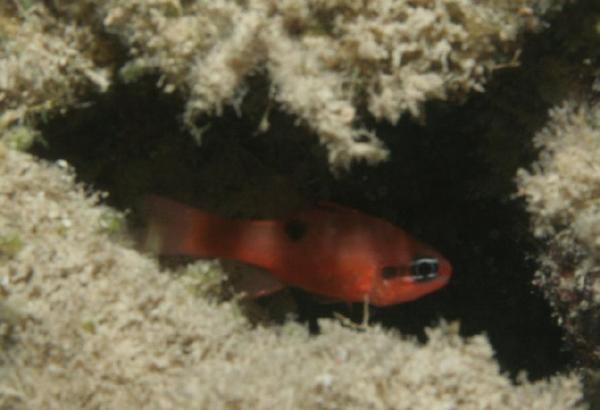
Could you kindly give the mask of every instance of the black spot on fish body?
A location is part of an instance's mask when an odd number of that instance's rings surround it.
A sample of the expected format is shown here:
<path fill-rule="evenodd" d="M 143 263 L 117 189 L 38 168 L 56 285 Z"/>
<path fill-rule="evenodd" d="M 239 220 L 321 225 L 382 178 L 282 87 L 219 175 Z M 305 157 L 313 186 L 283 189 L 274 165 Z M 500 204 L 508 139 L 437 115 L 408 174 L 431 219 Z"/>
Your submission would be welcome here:
<path fill-rule="evenodd" d="M 284 230 L 288 238 L 293 241 L 296 242 L 302 239 L 306 235 L 308 228 L 307 224 L 303 221 L 298 219 L 291 219 L 293 220 L 286 221 L 284 225 Z"/>

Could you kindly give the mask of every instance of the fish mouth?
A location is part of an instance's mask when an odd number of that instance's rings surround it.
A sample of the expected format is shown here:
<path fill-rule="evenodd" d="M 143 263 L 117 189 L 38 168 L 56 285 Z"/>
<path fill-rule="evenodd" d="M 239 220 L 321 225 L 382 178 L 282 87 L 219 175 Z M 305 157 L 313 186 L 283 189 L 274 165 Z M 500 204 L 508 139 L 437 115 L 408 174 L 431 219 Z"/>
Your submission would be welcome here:
<path fill-rule="evenodd" d="M 432 274 L 414 276 L 416 275 L 407 276 L 403 277 L 402 281 L 408 284 L 418 285 L 421 284 L 425 285 L 426 284 L 430 284 L 437 283 L 441 286 L 445 285 L 449 280 L 450 277 L 451 276 L 437 273 L 430 273 Z"/>

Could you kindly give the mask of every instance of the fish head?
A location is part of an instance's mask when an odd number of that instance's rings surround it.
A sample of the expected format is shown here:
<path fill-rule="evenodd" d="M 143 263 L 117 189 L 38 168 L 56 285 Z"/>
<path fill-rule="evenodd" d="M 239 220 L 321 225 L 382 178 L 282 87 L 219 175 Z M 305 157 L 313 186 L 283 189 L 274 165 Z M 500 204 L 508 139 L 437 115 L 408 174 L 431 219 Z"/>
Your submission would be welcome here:
<path fill-rule="evenodd" d="M 452 274 L 452 266 L 446 258 L 430 247 L 414 240 L 409 247 L 403 246 L 396 254 L 393 263 L 380 266 L 375 276 L 372 289 L 369 295 L 369 303 L 378 306 L 386 306 L 411 301 L 438 290 L 447 284 Z"/>

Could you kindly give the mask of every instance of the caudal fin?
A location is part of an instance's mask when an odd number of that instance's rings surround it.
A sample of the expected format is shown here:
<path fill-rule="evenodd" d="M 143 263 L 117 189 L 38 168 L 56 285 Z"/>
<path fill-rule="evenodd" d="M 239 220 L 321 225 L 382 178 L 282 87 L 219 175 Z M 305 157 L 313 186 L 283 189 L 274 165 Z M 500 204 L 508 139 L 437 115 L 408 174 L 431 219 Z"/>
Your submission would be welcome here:
<path fill-rule="evenodd" d="M 183 255 L 199 257 L 222 257 L 249 262 L 246 258 L 237 258 L 235 239 L 238 225 L 236 223 L 177 202 L 161 197 L 152 195 L 145 198 L 144 203 L 144 212 L 147 222 L 147 228 L 144 243 L 144 249 L 154 253 L 164 255 Z M 281 289 L 284 285 L 264 269 L 247 265 L 243 268 L 230 270 L 230 280 L 235 289 L 251 298 L 267 295 Z"/>
<path fill-rule="evenodd" d="M 205 256 L 198 241 L 198 237 L 204 227 L 206 220 L 212 216 L 201 211 L 183 204 L 159 196 L 152 195 L 145 197 L 143 210 L 147 221 L 147 229 L 144 242 L 145 249 L 157 254 L 168 255 L 178 255 Z"/>

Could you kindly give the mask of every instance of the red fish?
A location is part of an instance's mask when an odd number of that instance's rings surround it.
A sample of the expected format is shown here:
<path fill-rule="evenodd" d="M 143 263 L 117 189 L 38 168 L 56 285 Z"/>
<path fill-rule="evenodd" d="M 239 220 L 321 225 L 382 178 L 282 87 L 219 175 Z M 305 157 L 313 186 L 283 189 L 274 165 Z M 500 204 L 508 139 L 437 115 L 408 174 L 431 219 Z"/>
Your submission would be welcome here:
<path fill-rule="evenodd" d="M 385 306 L 413 300 L 435 291 L 447 283 L 452 273 L 452 266 L 440 253 L 415 239 L 401 229 L 384 220 L 342 206 L 326 203 L 279 220 L 258 220 L 228 219 L 163 198 L 153 196 L 146 199 L 146 210 L 150 219 L 149 227 L 160 239 L 159 253 L 170 255 L 185 255 L 197 257 L 215 257 L 240 261 L 266 269 L 280 282 L 337 300 L 349 302 L 367 302 L 377 306 Z M 258 285 L 267 288 L 268 283 Z"/>

